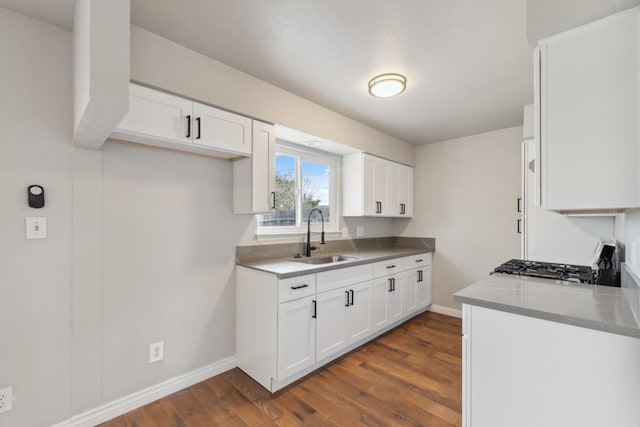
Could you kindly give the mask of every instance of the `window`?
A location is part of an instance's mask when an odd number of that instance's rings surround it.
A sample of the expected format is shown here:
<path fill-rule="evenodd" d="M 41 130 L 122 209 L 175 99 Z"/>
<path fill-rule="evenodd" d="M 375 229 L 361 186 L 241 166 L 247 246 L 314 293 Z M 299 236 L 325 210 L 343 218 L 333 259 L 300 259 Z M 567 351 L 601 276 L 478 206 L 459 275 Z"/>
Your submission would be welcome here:
<path fill-rule="evenodd" d="M 309 214 L 313 208 L 320 209 L 324 218 L 325 226 L 325 231 L 337 231 L 337 173 L 338 157 L 283 143 L 278 141 L 276 148 L 275 164 L 276 184 L 276 209 L 268 214 L 260 215 L 258 219 L 258 234 L 298 233 L 306 231 Z M 321 228 L 321 217 L 316 211 L 311 218 L 312 230 L 316 231 Z"/>

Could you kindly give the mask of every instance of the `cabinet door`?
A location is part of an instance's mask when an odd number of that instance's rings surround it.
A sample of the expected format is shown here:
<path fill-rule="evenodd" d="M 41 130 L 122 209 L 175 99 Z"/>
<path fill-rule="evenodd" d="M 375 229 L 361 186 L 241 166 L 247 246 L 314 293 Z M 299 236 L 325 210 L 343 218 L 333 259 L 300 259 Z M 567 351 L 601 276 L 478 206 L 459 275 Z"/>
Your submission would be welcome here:
<path fill-rule="evenodd" d="M 254 120 L 252 126 L 252 159 L 253 163 L 252 184 L 252 191 L 254 212 L 268 212 L 275 207 L 275 126 Z"/>
<path fill-rule="evenodd" d="M 385 209 L 389 216 L 397 217 L 401 216 L 400 195 L 399 191 L 400 189 L 400 172 L 402 165 L 390 162 L 387 166 L 388 184 L 387 205 Z"/>
<path fill-rule="evenodd" d="M 416 284 L 417 304 L 417 309 L 423 308 L 431 304 L 432 300 L 432 270 L 431 266 L 418 269 L 418 279 Z"/>
<path fill-rule="evenodd" d="M 380 213 L 379 200 L 377 200 L 376 185 L 376 158 L 368 155 L 363 155 L 363 195 L 364 215 L 379 215 Z"/>
<path fill-rule="evenodd" d="M 313 317 L 313 297 L 307 297 L 302 299 L 280 304 L 278 308 L 278 336 L 277 379 L 282 380 L 310 366 L 315 363 L 316 323 Z"/>
<path fill-rule="evenodd" d="M 319 361 L 325 359 L 348 345 L 348 317 L 349 295 L 347 288 L 341 288 L 335 290 L 317 294 L 317 325 L 316 360 Z"/>
<path fill-rule="evenodd" d="M 405 276 L 401 275 L 390 276 L 393 281 L 392 285 L 393 289 L 389 294 L 389 318 L 390 324 L 400 320 L 403 316 L 403 303 L 404 281 L 404 277 Z"/>
<path fill-rule="evenodd" d="M 542 202 L 544 208 L 555 210 L 608 209 L 638 206 L 638 113 L 639 46 L 637 9 L 589 24 L 542 42 L 540 46 L 540 104 L 541 108 L 540 161 L 542 176 Z"/>
<path fill-rule="evenodd" d="M 193 110 L 194 120 L 193 125 L 194 143 L 200 145 L 235 152 L 242 154 L 251 155 L 252 146 L 251 141 L 251 119 L 198 103 L 193 103 Z"/>
<path fill-rule="evenodd" d="M 390 277 L 383 277 L 374 279 L 373 284 L 373 308 L 372 312 L 373 320 L 373 325 L 374 331 L 380 330 L 389 324 L 389 303 L 390 299 L 389 294 L 391 293 L 392 285 L 391 287 Z"/>
<path fill-rule="evenodd" d="M 403 287 L 402 291 L 403 297 L 403 310 L 405 317 L 411 314 L 417 310 L 417 285 L 421 274 L 418 269 L 414 269 L 408 271 L 403 274 Z"/>
<path fill-rule="evenodd" d="M 189 119 L 192 115 L 193 102 L 182 98 L 131 83 L 130 88 L 129 111 L 125 116 L 114 133 L 116 138 L 128 139 L 129 135 L 139 135 L 149 138 L 156 138 L 169 141 L 190 143 L 192 132 Z"/>
<path fill-rule="evenodd" d="M 349 342 L 352 343 L 365 338 L 373 332 L 372 317 L 372 304 L 373 300 L 372 293 L 373 288 L 371 280 L 354 286 L 350 286 L 348 290 L 350 294 L 350 303 L 348 320 L 349 328 Z"/>
<path fill-rule="evenodd" d="M 375 167 L 374 190 L 374 199 L 378 206 L 378 210 L 377 214 L 383 216 L 393 216 L 393 210 L 389 202 L 389 168 L 390 162 L 383 159 L 375 158 Z"/>
<path fill-rule="evenodd" d="M 413 168 L 399 164 L 398 171 L 397 190 L 398 198 L 397 203 L 400 217 L 413 217 Z"/>

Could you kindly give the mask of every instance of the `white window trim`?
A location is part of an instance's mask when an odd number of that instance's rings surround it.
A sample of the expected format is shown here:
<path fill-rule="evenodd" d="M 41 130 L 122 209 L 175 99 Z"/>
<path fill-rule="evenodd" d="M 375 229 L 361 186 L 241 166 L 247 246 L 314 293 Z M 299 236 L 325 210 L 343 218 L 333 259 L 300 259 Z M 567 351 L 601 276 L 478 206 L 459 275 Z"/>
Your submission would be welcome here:
<path fill-rule="evenodd" d="M 333 154 L 316 150 L 279 140 L 276 140 L 276 152 L 297 157 L 301 161 L 307 161 L 329 165 L 332 169 L 329 185 L 330 191 L 331 221 L 324 224 L 327 237 L 330 235 L 339 235 L 339 218 L 341 215 L 340 205 L 341 197 L 341 157 Z M 301 227 L 260 227 L 259 222 L 259 218 L 256 222 L 257 226 L 256 236 L 256 240 L 271 240 L 278 237 L 287 238 L 305 236 L 307 227 L 303 222 L 302 214 L 302 210 L 298 208 L 297 217 L 297 221 Z M 296 167 L 296 182 L 298 186 L 301 186 L 301 167 Z M 321 224 L 311 223 L 311 232 L 321 232 Z M 301 191 L 301 187 L 297 187 L 297 191 Z"/>

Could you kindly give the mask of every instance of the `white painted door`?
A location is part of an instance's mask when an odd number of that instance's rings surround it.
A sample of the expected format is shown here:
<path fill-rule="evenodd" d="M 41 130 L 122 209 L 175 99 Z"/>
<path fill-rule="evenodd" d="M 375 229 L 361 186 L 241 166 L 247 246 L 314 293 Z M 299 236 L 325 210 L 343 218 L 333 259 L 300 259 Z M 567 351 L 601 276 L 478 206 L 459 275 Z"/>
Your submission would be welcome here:
<path fill-rule="evenodd" d="M 129 111 L 118 126 L 119 133 L 123 133 L 151 137 L 174 142 L 190 143 L 193 129 L 191 128 L 192 120 L 192 110 L 193 102 L 179 97 L 134 84 L 130 84 Z"/>
<path fill-rule="evenodd" d="M 389 302 L 390 300 L 389 295 L 391 291 L 391 282 L 389 277 L 380 277 L 373 280 L 373 308 L 372 312 L 373 320 L 373 327 L 374 331 L 380 330 L 389 324 Z"/>
<path fill-rule="evenodd" d="M 380 212 L 378 201 L 376 197 L 376 158 L 365 154 L 363 154 L 363 195 L 364 215 L 379 215 L 379 210 Z"/>
<path fill-rule="evenodd" d="M 278 336 L 277 379 L 282 380 L 310 366 L 315 363 L 316 323 L 313 317 L 313 297 L 307 297 L 302 299 L 279 304 L 278 309 Z"/>
<path fill-rule="evenodd" d="M 428 266 L 418 269 L 418 277 L 416 285 L 417 305 L 417 309 L 423 308 L 431 304 L 432 300 L 432 266 Z"/>
<path fill-rule="evenodd" d="M 356 285 L 350 286 L 348 290 L 350 294 L 350 301 L 348 321 L 349 329 L 349 341 L 352 343 L 365 338 L 373 332 L 372 318 L 373 288 L 372 281 L 368 281 Z"/>
<path fill-rule="evenodd" d="M 375 194 L 374 198 L 377 206 L 376 214 L 382 216 L 393 216 L 393 211 L 389 202 L 389 168 L 390 162 L 383 159 L 375 158 L 375 173 L 374 182 Z"/>
<path fill-rule="evenodd" d="M 403 302 L 404 280 L 404 275 L 399 275 L 390 276 L 389 280 L 392 280 L 392 290 L 389 294 L 389 318 L 390 324 L 400 320 L 403 316 Z"/>
<path fill-rule="evenodd" d="M 417 287 L 418 281 L 420 276 L 419 269 L 415 269 L 402 273 L 403 282 L 403 287 L 402 291 L 403 299 L 403 310 L 404 316 L 408 316 L 417 310 Z"/>
<path fill-rule="evenodd" d="M 252 137 L 252 130 L 251 119 L 202 104 L 194 102 L 193 107 L 194 122 L 193 123 L 193 143 L 200 145 L 235 152 L 242 154 L 251 155 L 252 147 L 251 139 Z"/>
<path fill-rule="evenodd" d="M 347 287 L 321 293 L 317 295 L 317 301 L 316 360 L 320 361 L 328 357 L 347 346 L 349 341 L 348 326 L 348 311 L 350 296 Z"/>
<path fill-rule="evenodd" d="M 399 164 L 398 173 L 398 208 L 400 217 L 413 217 L 413 168 Z"/>
<path fill-rule="evenodd" d="M 254 212 L 268 212 L 272 209 L 275 209 L 275 126 L 254 120 L 252 126 L 252 134 L 253 180 L 252 184 Z"/>
<path fill-rule="evenodd" d="M 541 76 L 540 87 L 541 146 L 542 200 L 544 208 L 556 210 L 604 209 L 636 207 L 640 205 L 639 194 L 638 163 L 639 67 L 638 8 L 582 26 L 540 43 Z"/>

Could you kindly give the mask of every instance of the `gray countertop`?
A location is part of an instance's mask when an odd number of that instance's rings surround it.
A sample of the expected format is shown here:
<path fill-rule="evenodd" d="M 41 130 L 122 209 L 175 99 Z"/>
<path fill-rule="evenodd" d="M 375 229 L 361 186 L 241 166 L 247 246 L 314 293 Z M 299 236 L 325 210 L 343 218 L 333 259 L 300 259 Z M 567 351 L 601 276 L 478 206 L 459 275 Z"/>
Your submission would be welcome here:
<path fill-rule="evenodd" d="M 317 265 L 298 262 L 291 256 L 283 258 L 263 259 L 255 261 L 238 261 L 237 265 L 275 274 L 280 278 L 286 278 L 336 269 L 406 256 L 415 255 L 424 253 L 433 252 L 433 249 L 408 247 L 391 247 L 389 248 L 376 248 L 341 250 L 335 254 L 350 256 L 357 257 L 357 259 L 327 264 L 323 264 Z M 326 252 L 328 253 L 314 254 L 313 257 L 332 255 L 335 253 Z"/>
<path fill-rule="evenodd" d="M 567 283 L 558 281 L 496 274 L 478 282 L 456 293 L 453 298 L 456 302 L 484 307 L 603 331 L 640 338 L 639 313 L 635 313 L 633 302 L 638 300 L 639 289 L 622 289 L 613 287 Z"/>

